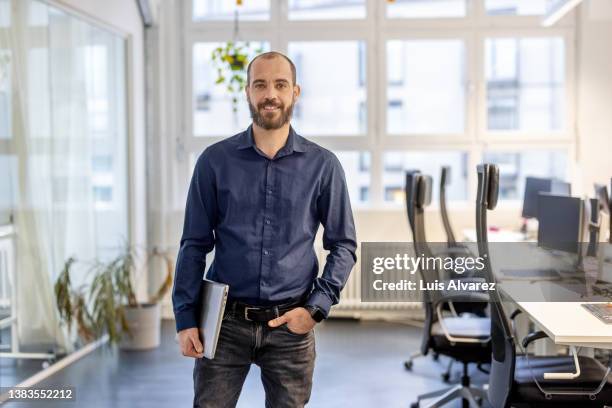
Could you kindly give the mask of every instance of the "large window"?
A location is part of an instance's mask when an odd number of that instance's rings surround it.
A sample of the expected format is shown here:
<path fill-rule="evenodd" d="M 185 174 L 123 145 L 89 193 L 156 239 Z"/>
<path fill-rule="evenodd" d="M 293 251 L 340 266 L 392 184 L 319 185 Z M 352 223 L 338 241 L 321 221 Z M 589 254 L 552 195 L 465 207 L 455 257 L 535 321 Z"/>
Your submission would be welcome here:
<path fill-rule="evenodd" d="M 487 113 L 489 130 L 556 131 L 563 129 L 565 114 L 565 61 L 563 37 L 539 37 L 537 38 L 487 38 L 485 44 L 487 92 Z"/>
<path fill-rule="evenodd" d="M 554 1 L 552 0 L 485 0 L 486 10 L 487 14 L 492 16 L 501 15 L 541 15 L 545 13 L 548 5 Z"/>
<path fill-rule="evenodd" d="M 15 257 L 13 265 L 19 284 L 14 287 L 19 304 L 18 316 L 36 316 L 43 325 L 22 325 L 20 337 L 36 340 L 24 343 L 35 352 L 39 345 L 47 345 L 44 349 L 71 350 L 77 342 L 56 320 L 53 286 L 68 259 L 74 256 L 78 261 L 71 271 L 73 287 L 80 288 L 90 280 L 89 266 L 116 256 L 130 243 L 128 195 L 128 88 L 127 84 L 128 46 L 126 37 L 72 13 L 55 2 L 31 0 L 0 1 L 0 226 L 11 223 L 15 231 Z"/>
<path fill-rule="evenodd" d="M 452 39 L 396 40 L 387 42 L 387 132 L 391 134 L 402 134 L 463 133 L 465 125 L 466 90 L 465 63 L 465 49 L 463 41 Z"/>
<path fill-rule="evenodd" d="M 315 41 L 311 42 L 289 42 L 288 47 L 288 54 L 296 66 L 298 82 L 302 88 L 300 100 L 295 109 L 292 123 L 302 134 L 315 136 L 328 135 L 354 135 L 365 134 L 367 121 L 366 101 L 365 46 L 363 42 L 353 41 Z M 321 61 L 335 61 L 342 64 L 342 69 L 332 69 Z"/>
<path fill-rule="evenodd" d="M 270 0 L 246 0 L 243 5 L 238 6 L 236 1 L 222 0 L 193 0 L 193 20 L 197 21 L 216 20 L 233 20 L 237 13 L 240 19 L 249 21 L 268 20 L 270 17 Z"/>
<path fill-rule="evenodd" d="M 363 19 L 366 15 L 366 0 L 289 0 L 289 11 L 288 15 L 290 20 L 334 20 L 357 19 Z"/>
<path fill-rule="evenodd" d="M 351 199 L 351 203 L 355 209 L 370 204 L 371 162 L 370 152 L 348 151 L 336 151 L 335 153 L 341 163 L 347 179 L 347 186 Z"/>
<path fill-rule="evenodd" d="M 433 1 L 429 0 L 396 0 L 387 4 L 386 14 L 387 18 L 434 18 L 463 17 L 466 15 L 466 0 L 437 0 Z"/>
<path fill-rule="evenodd" d="M 249 119 L 249 110 L 244 91 L 237 95 L 238 100 L 237 111 L 234 111 L 232 98 L 235 96 L 227 90 L 227 85 L 215 84 L 220 76 L 226 77 L 232 75 L 232 72 L 218 71 L 218 65 L 214 64 L 212 60 L 213 50 L 224 45 L 220 42 L 199 42 L 193 45 L 193 131 L 195 136 L 218 136 L 238 133 Z M 251 42 L 243 45 L 251 57 L 257 54 L 257 50 L 269 50 L 269 44 L 265 42 Z"/>
<path fill-rule="evenodd" d="M 122 37 L 94 26 L 44 2 L 34 1 L 13 2 L 10 9 L 6 0 L 0 2 L 0 50 L 0 152 L 3 181 L 0 186 L 0 212 L 16 214 L 22 211 L 52 218 L 37 223 L 50 229 L 37 231 L 41 237 L 47 234 L 65 234 L 61 240 L 66 256 L 82 252 L 82 258 L 92 255 L 101 256 L 116 251 L 128 238 L 128 213 L 126 71 L 125 41 Z M 13 70 L 12 61 L 20 61 L 24 69 Z M 65 259 L 56 258 L 53 265 L 60 266 Z"/>
<path fill-rule="evenodd" d="M 234 38 L 250 42 L 254 57 L 257 48 L 285 52 L 296 65 L 301 95 L 294 109 L 292 124 L 297 132 L 335 153 L 343 165 L 354 207 L 403 207 L 405 170 L 417 168 L 434 177 L 436 202 L 441 166 L 450 166 L 452 177 L 447 189 L 450 201 L 466 201 L 475 194 L 475 165 L 487 159 L 502 166 L 502 199 L 519 200 L 524 178 L 532 174 L 567 178 L 575 142 L 573 94 L 574 28 L 571 17 L 552 28 L 541 28 L 539 20 L 551 1 L 547 0 L 322 0 L 244 1 L 242 6 L 216 0 L 191 0 L 187 5 L 184 33 L 187 65 L 191 70 L 190 80 L 183 81 L 187 109 L 184 113 L 185 132 L 177 141 L 177 192 L 185 191 L 190 172 L 189 155 L 197 156 L 208 145 L 241 131 L 251 123 L 245 98 L 239 98 L 236 114 L 232 111 L 231 96 L 222 84 L 215 84 L 218 74 L 210 57 L 212 49 Z M 176 209 L 184 207 L 184 195 L 175 198 Z M 234 21 L 236 9 L 240 25 L 236 35 Z M 524 145 L 537 146 L 525 152 Z"/>
<path fill-rule="evenodd" d="M 11 6 L 10 0 L 0 0 L 0 28 L 5 28 L 10 26 L 11 16 L 10 8 Z"/>
<path fill-rule="evenodd" d="M 439 178 L 442 166 L 449 166 L 451 177 L 446 196 L 448 200 L 467 200 L 467 153 L 458 151 L 416 151 L 404 152 L 393 151 L 383 153 L 383 180 L 384 198 L 386 202 L 396 203 L 400 204 L 404 202 L 405 194 L 405 171 L 419 169 L 422 173 L 433 176 L 433 188 L 432 201 L 437 204 L 439 193 Z"/>
<path fill-rule="evenodd" d="M 12 118 L 11 95 L 11 73 L 12 67 L 11 54 L 9 50 L 4 50 L 0 48 L 0 139 L 8 139 L 11 137 L 12 129 Z"/>
<path fill-rule="evenodd" d="M 17 198 L 18 191 L 17 184 L 18 180 L 17 173 L 17 160 L 15 155 L 10 155 L 0 154 L 0 174 L 2 174 L 2 181 L 0 184 L 0 225 L 8 224 L 12 222 L 14 211 L 14 207 L 19 200 Z"/>
<path fill-rule="evenodd" d="M 567 154 L 565 151 L 553 150 L 502 151 L 488 151 L 484 153 L 483 161 L 498 164 L 500 171 L 500 199 L 517 200 L 522 200 L 523 196 L 526 177 L 531 176 L 566 180 L 568 172 Z"/>

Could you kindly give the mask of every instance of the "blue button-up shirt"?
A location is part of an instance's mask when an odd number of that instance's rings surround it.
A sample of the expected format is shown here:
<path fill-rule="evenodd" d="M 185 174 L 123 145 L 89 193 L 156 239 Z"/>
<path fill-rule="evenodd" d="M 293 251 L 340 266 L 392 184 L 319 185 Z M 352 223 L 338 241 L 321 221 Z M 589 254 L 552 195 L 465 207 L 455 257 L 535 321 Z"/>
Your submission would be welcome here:
<path fill-rule="evenodd" d="M 205 269 L 205 255 L 215 249 L 214 260 L 209 268 L 208 279 L 229 284 L 229 297 L 253 305 L 272 305 L 307 298 L 306 304 L 318 307 L 326 317 L 332 305 L 338 302 L 340 294 L 356 261 L 356 233 L 344 173 L 340 163 L 334 154 L 297 134 L 291 126 L 286 144 L 271 160 L 257 148 L 254 142 L 251 125 L 247 130 L 208 147 L 197 160 L 188 194 L 183 232 L 176 267 L 173 294 L 173 303 L 177 331 L 196 326 L 199 313 L 202 280 Z M 329 251 L 322 275 L 318 277 L 319 267 L 313 243 L 320 224 L 324 226 L 323 247 Z"/>

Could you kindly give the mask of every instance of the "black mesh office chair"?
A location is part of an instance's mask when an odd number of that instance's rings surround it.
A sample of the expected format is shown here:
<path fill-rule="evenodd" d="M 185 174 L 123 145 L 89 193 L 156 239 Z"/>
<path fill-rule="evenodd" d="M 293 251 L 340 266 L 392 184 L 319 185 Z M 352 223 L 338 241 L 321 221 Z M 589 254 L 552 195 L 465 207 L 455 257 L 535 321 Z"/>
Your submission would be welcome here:
<path fill-rule="evenodd" d="M 446 188 L 449 184 L 451 180 L 450 166 L 442 166 L 440 174 L 439 197 L 440 213 L 443 225 L 447 238 L 448 253 L 450 257 L 461 256 L 474 256 L 470 252 L 467 247 L 456 241 L 448 213 L 446 195 Z M 457 314 L 470 313 L 483 317 L 486 316 L 486 310 L 488 306 L 486 303 L 474 302 L 468 303 L 454 303 L 453 305 Z M 469 271 L 461 276 L 465 278 L 469 278 L 473 275 Z"/>
<path fill-rule="evenodd" d="M 450 293 L 433 290 L 423 291 L 423 306 L 425 313 L 425 321 L 421 351 L 423 355 L 433 352 L 450 357 L 463 364 L 463 373 L 460 384 L 418 396 L 418 401 L 412 404 L 413 408 L 419 407 L 420 402 L 425 399 L 437 398 L 426 406 L 433 408 L 440 407 L 457 398 L 463 398 L 463 407 L 479 407 L 477 400 L 484 398 L 485 393 L 482 389 L 471 387 L 468 366 L 471 363 L 481 364 L 490 362 L 490 319 L 481 317 L 456 317 L 444 312 L 444 306 L 450 302 L 468 302 L 473 301 L 488 302 L 488 296 L 480 293 L 454 291 Z M 425 207 L 430 204 L 432 183 L 431 177 L 422 175 L 417 171 L 407 172 L 406 186 L 407 212 L 412 233 L 415 252 L 426 257 L 433 257 L 434 255 L 427 244 L 425 233 L 424 214 Z M 426 285 L 440 279 L 440 270 L 425 266 L 419 270 L 420 276 Z"/>
<path fill-rule="evenodd" d="M 501 297 L 495 290 L 491 295 L 491 320 L 492 356 L 488 395 L 489 402 L 495 408 L 524 407 L 553 408 L 574 407 L 596 407 L 600 408 L 612 403 L 612 379 L 608 379 L 610 371 L 595 359 L 578 355 L 543 357 L 516 354 L 516 345 L 511 325 L 506 315 Z M 498 194 L 499 171 L 496 165 L 482 163 L 478 168 L 478 185 L 476 205 L 476 219 L 479 254 L 485 261 L 485 267 L 489 280 L 493 280 L 487 233 L 487 211 L 495 208 Z M 528 335 L 522 342 L 522 347 L 526 350 L 530 342 L 547 337 L 544 332 L 536 332 Z M 576 362 L 580 368 L 580 375 L 573 379 L 558 379 L 577 369 Z"/>
<path fill-rule="evenodd" d="M 441 169 L 439 191 L 439 196 L 440 212 L 445 232 L 447 236 L 448 255 L 452 257 L 459 256 L 464 256 L 469 253 L 466 248 L 457 243 L 452 228 L 448 214 L 446 202 L 446 187 L 450 182 L 450 166 L 443 166 Z M 485 303 L 471 302 L 473 303 L 454 303 L 452 306 L 457 314 L 472 313 L 481 316 L 486 316 L 485 310 L 489 306 Z M 416 351 L 411 354 L 404 364 L 407 370 L 411 370 L 413 366 L 413 360 L 422 355 L 421 351 Z M 450 378 L 453 360 L 451 360 L 448 365 L 447 370 L 440 375 L 444 382 L 449 382 Z M 438 354 L 433 353 L 433 357 L 434 361 L 438 361 Z M 469 277 L 471 273 L 467 272 L 464 277 Z M 445 310 L 450 309 L 446 305 Z"/>
<path fill-rule="evenodd" d="M 410 354 L 409 358 L 404 362 L 404 366 L 406 370 L 411 371 L 413 367 L 413 363 L 416 358 L 424 356 L 420 349 Z M 441 377 L 444 382 L 448 382 L 450 379 L 451 370 L 452 366 L 452 360 L 451 360 L 445 372 L 442 373 Z M 410 211 L 409 206 L 408 191 L 405 187 L 405 195 L 406 209 L 407 213 Z M 412 217 L 408 216 L 411 232 L 414 231 Z M 406 172 L 407 176 L 407 181 L 406 186 L 408 183 L 408 178 L 411 173 L 416 172 L 420 172 L 417 170 L 410 170 Z M 439 356 L 435 351 L 432 355 L 434 361 L 438 361 Z M 414 241 L 414 234 L 413 239 Z"/>

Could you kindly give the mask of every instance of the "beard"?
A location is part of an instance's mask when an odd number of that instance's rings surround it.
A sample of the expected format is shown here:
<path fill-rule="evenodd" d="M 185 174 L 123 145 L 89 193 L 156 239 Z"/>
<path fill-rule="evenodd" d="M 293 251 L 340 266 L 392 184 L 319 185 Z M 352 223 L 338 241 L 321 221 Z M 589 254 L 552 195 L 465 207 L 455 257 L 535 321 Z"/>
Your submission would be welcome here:
<path fill-rule="evenodd" d="M 256 125 L 266 130 L 272 130 L 279 129 L 290 121 L 295 103 L 295 98 L 292 98 L 291 104 L 285 108 L 284 104 L 280 102 L 277 104 L 268 100 L 266 100 L 258 105 L 257 107 L 252 104 L 250 98 L 248 98 L 248 103 L 251 117 Z M 280 109 L 278 111 L 268 112 L 264 110 L 265 106 L 274 106 Z M 280 112 L 277 118 L 277 112 Z"/>

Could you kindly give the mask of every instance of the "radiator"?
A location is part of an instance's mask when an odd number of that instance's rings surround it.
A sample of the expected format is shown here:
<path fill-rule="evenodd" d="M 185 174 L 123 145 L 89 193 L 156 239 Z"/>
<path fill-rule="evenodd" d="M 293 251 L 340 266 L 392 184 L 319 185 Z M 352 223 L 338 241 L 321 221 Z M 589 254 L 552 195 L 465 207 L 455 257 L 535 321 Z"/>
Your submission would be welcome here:
<path fill-rule="evenodd" d="M 357 249 L 357 261 L 343 290 L 342 290 L 339 303 L 333 307 L 332 312 L 337 311 L 375 311 L 408 310 L 422 310 L 421 301 L 417 291 L 411 297 L 412 302 L 408 301 L 397 302 L 391 299 L 387 302 L 361 302 L 361 270 L 359 249 Z M 325 264 L 327 253 L 329 252 L 320 247 L 316 249 L 321 272 Z"/>

